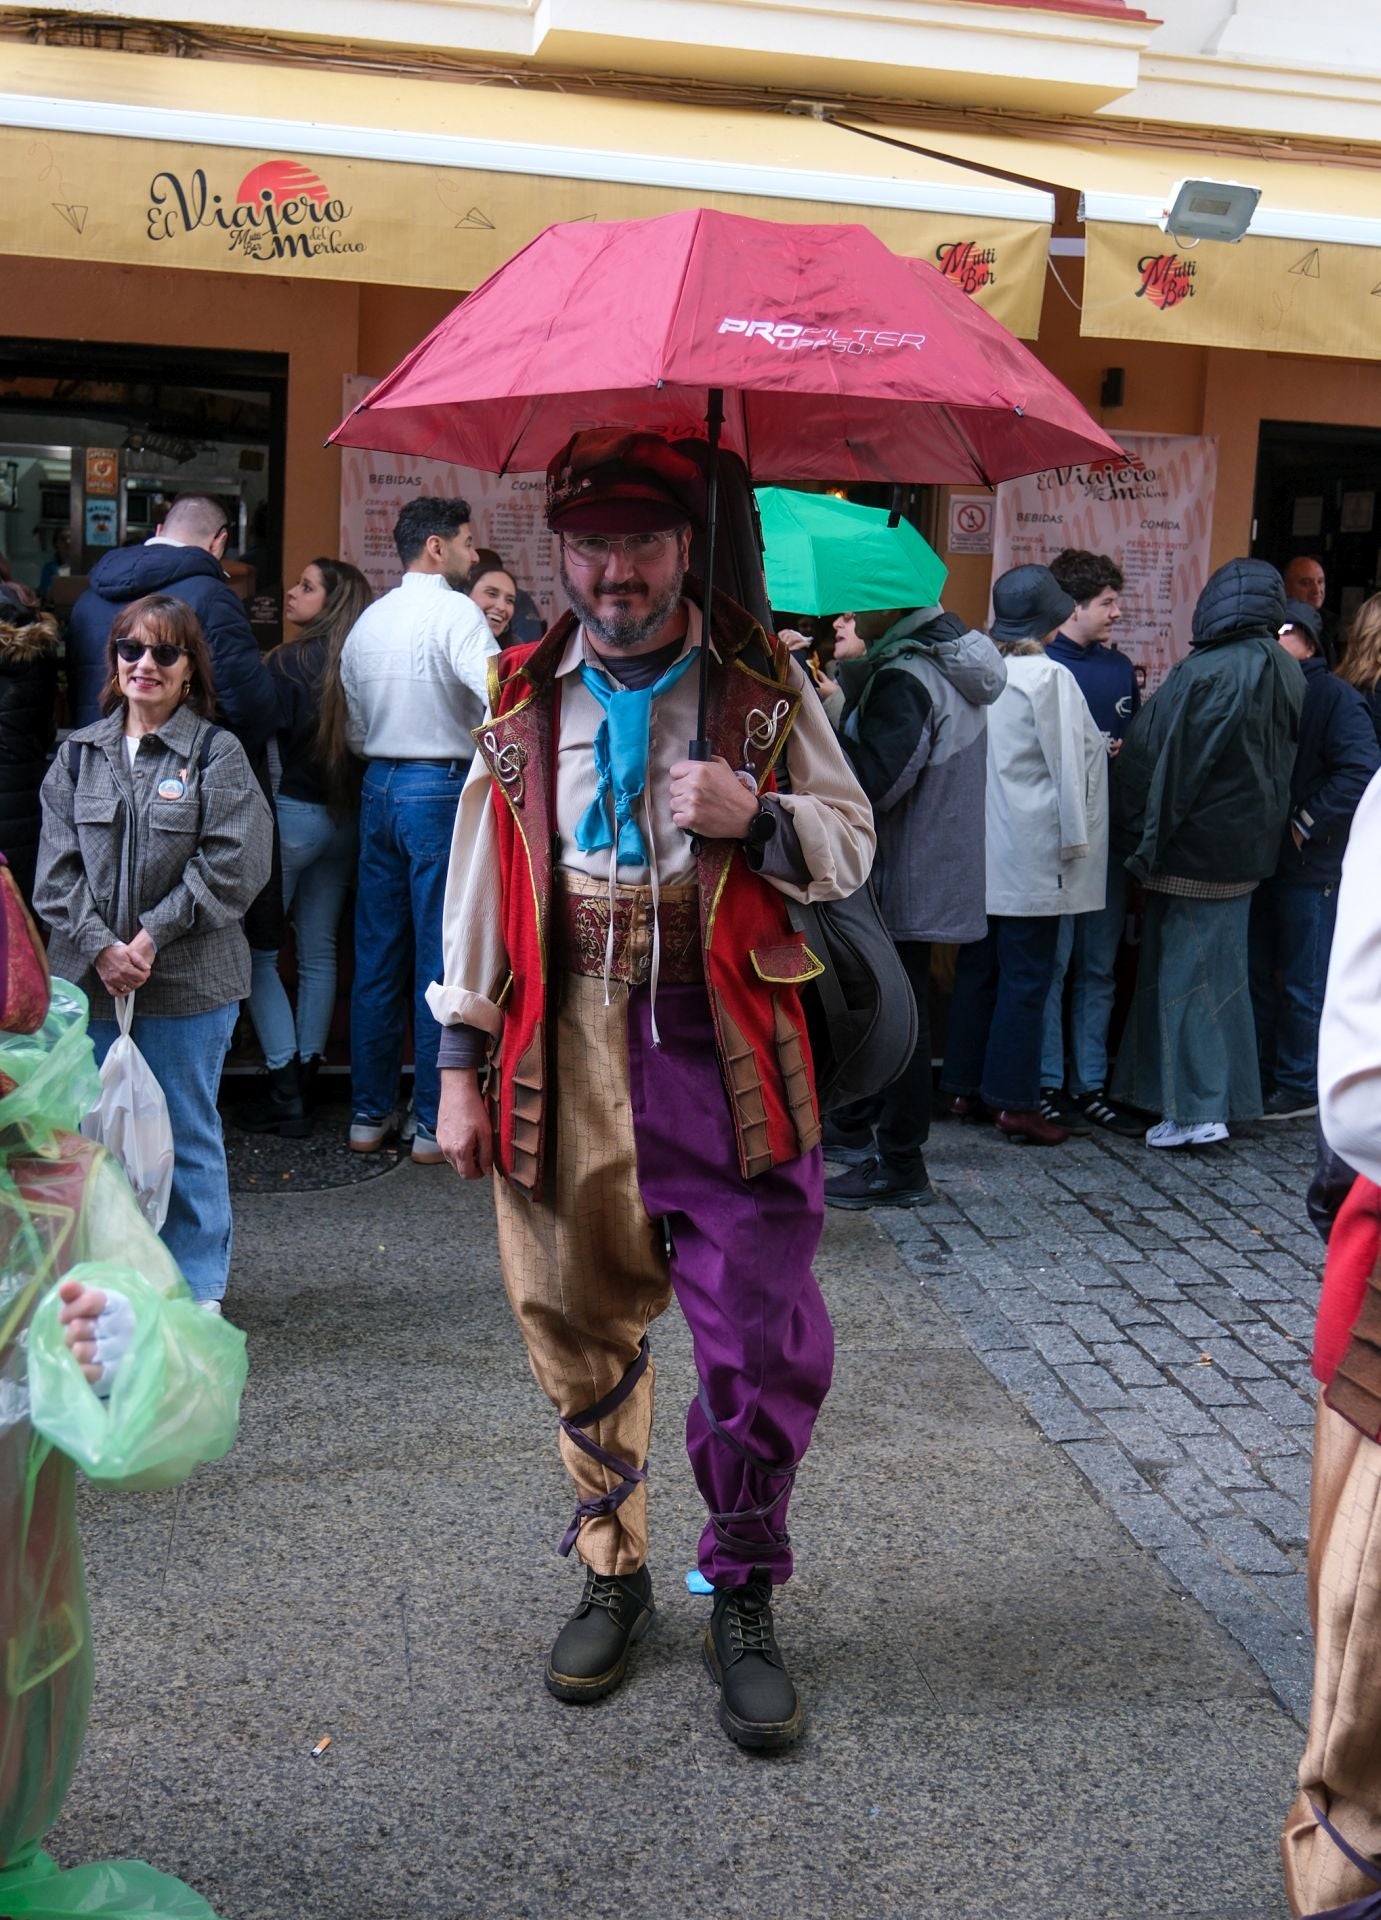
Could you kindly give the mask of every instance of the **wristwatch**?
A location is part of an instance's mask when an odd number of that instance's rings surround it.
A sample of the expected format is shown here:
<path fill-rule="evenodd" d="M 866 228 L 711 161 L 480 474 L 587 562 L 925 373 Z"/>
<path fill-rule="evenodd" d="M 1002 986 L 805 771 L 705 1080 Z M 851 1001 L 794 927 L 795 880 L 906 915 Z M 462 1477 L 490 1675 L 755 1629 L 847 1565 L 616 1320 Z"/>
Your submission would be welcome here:
<path fill-rule="evenodd" d="M 744 846 L 753 853 L 762 853 L 777 832 L 777 818 L 774 810 L 764 803 L 760 803 L 758 811 L 751 820 L 743 837 Z"/>

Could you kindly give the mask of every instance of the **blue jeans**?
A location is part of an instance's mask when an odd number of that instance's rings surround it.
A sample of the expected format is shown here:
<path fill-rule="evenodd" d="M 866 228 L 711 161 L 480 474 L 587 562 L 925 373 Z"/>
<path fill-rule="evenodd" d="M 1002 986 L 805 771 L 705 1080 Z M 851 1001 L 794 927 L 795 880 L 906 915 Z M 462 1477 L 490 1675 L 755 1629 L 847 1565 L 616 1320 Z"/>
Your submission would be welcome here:
<path fill-rule="evenodd" d="M 948 1039 L 941 1084 L 947 1092 L 969 1096 L 978 1095 L 992 1108 L 1029 1113 L 1039 1105 L 1043 1013 L 1048 995 L 1060 917 L 991 916 L 986 938 L 958 948 Z"/>
<path fill-rule="evenodd" d="M 324 1054 L 335 1004 L 337 975 L 337 934 L 342 911 L 355 874 L 358 855 L 358 832 L 354 818 L 337 823 L 327 807 L 279 795 L 276 803 L 280 831 L 284 904 L 294 928 L 298 983 L 296 1019 L 273 951 L 254 950 L 250 1010 L 269 1068 L 280 1068 L 297 1055 L 304 1060 Z"/>
<path fill-rule="evenodd" d="M 1109 865 L 1105 909 L 1061 918 L 1051 989 L 1046 1003 L 1040 1076 L 1042 1088 L 1063 1088 L 1075 1098 L 1107 1088 L 1109 1073 L 1107 1037 L 1115 999 L 1115 969 L 1127 911 L 1128 876 L 1119 861 Z M 1066 1081 L 1063 1006 L 1066 975 L 1070 978 L 1069 1069 Z"/>
<path fill-rule="evenodd" d="M 1302 1100 L 1317 1100 L 1317 1048 L 1319 1027 L 1336 916 L 1337 888 L 1267 881 L 1252 896 L 1249 947 L 1251 989 L 1263 1083 Z"/>
<path fill-rule="evenodd" d="M 232 1245 L 232 1218 L 226 1158 L 217 1100 L 222 1068 L 238 1010 L 236 1004 L 189 1016 L 143 1016 L 136 1000 L 131 1036 L 157 1078 L 167 1101 L 174 1144 L 174 1165 L 168 1213 L 160 1236 L 178 1264 L 196 1299 L 221 1299 L 225 1293 Z M 91 1020 L 90 1033 L 99 1065 L 119 1033 L 115 1020 Z"/>
<path fill-rule="evenodd" d="M 381 761 L 369 762 L 363 785 L 360 821 L 360 850 L 355 923 L 355 970 L 351 1009 L 352 1101 L 356 1119 L 382 1122 L 396 1107 L 410 997 L 414 1054 L 414 1103 L 418 1124 L 434 1133 L 439 1093 L 437 1058 L 441 1029 L 425 1003 L 426 988 L 442 974 L 442 907 L 456 813 L 468 763 Z"/>

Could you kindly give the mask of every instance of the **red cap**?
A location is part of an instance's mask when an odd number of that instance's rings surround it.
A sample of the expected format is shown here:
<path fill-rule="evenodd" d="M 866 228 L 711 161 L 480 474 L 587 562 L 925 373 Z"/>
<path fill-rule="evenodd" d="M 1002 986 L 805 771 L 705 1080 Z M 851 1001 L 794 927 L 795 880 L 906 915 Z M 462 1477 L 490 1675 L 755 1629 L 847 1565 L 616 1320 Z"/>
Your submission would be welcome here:
<path fill-rule="evenodd" d="M 658 434 L 601 428 L 576 433 L 547 469 L 547 521 L 552 530 L 564 533 L 619 537 L 629 534 L 664 530 L 690 521 L 703 524 L 705 513 L 705 482 L 697 463 Z"/>

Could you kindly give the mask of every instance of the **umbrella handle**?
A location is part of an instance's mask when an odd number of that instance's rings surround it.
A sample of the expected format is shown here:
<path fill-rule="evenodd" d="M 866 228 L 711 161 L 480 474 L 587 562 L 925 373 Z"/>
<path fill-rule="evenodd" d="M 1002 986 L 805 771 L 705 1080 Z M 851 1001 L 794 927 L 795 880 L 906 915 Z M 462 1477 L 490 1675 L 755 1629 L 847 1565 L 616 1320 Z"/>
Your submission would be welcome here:
<path fill-rule="evenodd" d="M 707 722 L 710 639 L 711 635 L 719 470 L 719 444 L 724 415 L 723 390 L 712 387 L 709 391 L 706 421 L 708 438 L 706 558 L 701 650 L 699 665 L 698 700 L 696 738 L 689 743 L 688 758 L 693 761 L 707 762 L 712 756 L 707 734 Z"/>

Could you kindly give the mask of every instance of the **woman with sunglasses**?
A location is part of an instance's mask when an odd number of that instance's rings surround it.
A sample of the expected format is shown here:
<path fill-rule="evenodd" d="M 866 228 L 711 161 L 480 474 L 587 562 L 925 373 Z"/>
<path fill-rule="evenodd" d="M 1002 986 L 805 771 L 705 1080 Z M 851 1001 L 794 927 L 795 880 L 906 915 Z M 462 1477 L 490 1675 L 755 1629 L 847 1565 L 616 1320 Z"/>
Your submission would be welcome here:
<path fill-rule="evenodd" d="M 276 799 L 281 848 L 284 909 L 293 926 L 298 987 L 295 1012 L 278 969 L 278 951 L 253 948 L 250 1011 L 266 1058 L 267 1086 L 265 1096 L 232 1116 L 243 1129 L 301 1139 L 311 1131 L 307 1094 L 325 1051 L 336 1001 L 338 927 L 358 866 L 358 814 L 363 765 L 348 749 L 340 661 L 345 640 L 372 596 L 368 581 L 354 567 L 338 559 L 320 557 L 308 563 L 285 598 L 285 620 L 293 633 L 267 657 L 283 720 L 278 739 L 281 773 Z"/>
<path fill-rule="evenodd" d="M 117 1036 L 114 1000 L 135 992 L 133 1037 L 167 1096 L 175 1155 L 171 1197 L 162 1236 L 197 1299 L 216 1312 L 225 1290 L 231 1246 L 231 1214 L 226 1159 L 215 1097 L 239 1002 L 250 989 L 250 954 L 240 919 L 270 877 L 270 811 L 237 738 L 213 724 L 214 694 L 209 654 L 197 616 L 180 600 L 154 594 L 124 606 L 111 628 L 102 721 L 73 732 L 45 778 L 35 908 L 50 929 L 49 965 L 90 998 L 91 1036 L 100 1061 Z"/>

